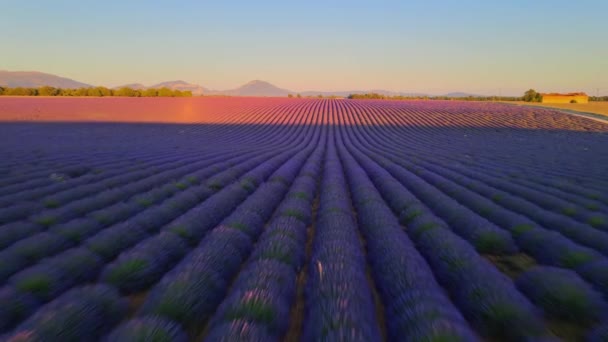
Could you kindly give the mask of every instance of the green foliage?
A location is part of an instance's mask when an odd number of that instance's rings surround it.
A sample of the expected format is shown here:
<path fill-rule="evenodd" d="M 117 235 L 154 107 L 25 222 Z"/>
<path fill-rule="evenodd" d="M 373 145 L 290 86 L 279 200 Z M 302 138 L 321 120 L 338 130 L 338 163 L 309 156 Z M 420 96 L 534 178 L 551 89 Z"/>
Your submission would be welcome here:
<path fill-rule="evenodd" d="M 523 98 L 519 97 L 501 97 L 499 98 L 495 96 L 474 96 L 460 97 L 438 96 L 403 96 L 399 95 L 391 96 L 384 95 L 377 93 L 368 93 L 364 94 L 351 94 L 346 98 L 350 99 L 367 100 L 373 99 L 371 100 L 446 100 L 469 101 L 495 101 L 499 100 L 504 101 L 519 101 Z"/>
<path fill-rule="evenodd" d="M 35 222 L 46 227 L 48 227 L 56 223 L 56 217 L 52 216 L 43 216 L 36 219 L 35 218 Z"/>
<path fill-rule="evenodd" d="M 114 91 L 114 96 L 131 97 L 136 97 L 138 92 L 139 91 L 130 88 L 124 87 Z"/>
<path fill-rule="evenodd" d="M 542 98 L 541 94 L 536 92 L 534 89 L 529 89 L 529 90 L 525 92 L 523 97 L 522 98 L 523 101 L 528 102 L 541 102 Z"/>
<path fill-rule="evenodd" d="M 158 96 L 161 97 L 169 97 L 173 96 L 173 91 L 168 88 L 164 87 L 158 90 Z"/>
<path fill-rule="evenodd" d="M 301 94 L 298 93 L 296 96 L 297 98 L 301 98 L 302 97 Z"/>
<path fill-rule="evenodd" d="M 573 269 L 587 262 L 588 262 L 594 258 L 594 256 L 585 252 L 570 252 L 563 254 L 560 261 L 562 266 L 566 268 L 571 268 Z"/>
<path fill-rule="evenodd" d="M 289 98 L 293 98 L 293 95 L 292 94 L 288 94 L 287 98 L 288 97 Z"/>
<path fill-rule="evenodd" d="M 59 94 L 60 90 L 56 88 L 48 86 L 46 86 L 38 88 L 38 96 L 56 96 Z"/>
<path fill-rule="evenodd" d="M 19 290 L 23 292 L 28 292 L 37 295 L 46 295 L 50 291 L 51 283 L 50 285 L 51 280 L 47 276 L 43 275 L 32 275 L 19 281 L 15 286 Z"/>
<path fill-rule="evenodd" d="M 38 93 L 37 89 L 31 88 L 15 87 L 17 88 L 6 88 L 4 91 L 4 95 L 13 96 L 36 96 Z"/>
<path fill-rule="evenodd" d="M 590 96 L 589 99 L 589 101 L 598 102 L 603 101 L 607 101 L 608 103 L 608 96 Z"/>
<path fill-rule="evenodd" d="M 350 94 L 348 97 L 348 99 L 384 99 L 391 98 L 377 93 L 367 93 L 365 94 Z"/>
<path fill-rule="evenodd" d="M 603 218 L 604 217 L 596 216 L 592 216 L 594 217 L 590 217 L 587 221 L 587 223 L 593 227 L 597 228 L 606 223 L 605 222 Z"/>
<path fill-rule="evenodd" d="M 149 88 L 151 89 L 147 89 L 142 92 L 142 96 L 147 97 L 155 97 L 159 96 L 158 94 L 158 90 L 153 88 Z"/>
<path fill-rule="evenodd" d="M 79 88 L 69 89 L 56 88 L 47 86 L 37 88 L 30 88 L 18 87 L 14 88 L 0 87 L 0 95 L 11 96 L 67 96 L 90 97 L 107 97 L 111 96 L 130 97 L 192 97 L 192 91 L 171 90 L 170 88 L 137 90 L 126 87 L 114 90 L 104 87 Z"/>
<path fill-rule="evenodd" d="M 176 188 L 181 189 L 179 190 L 183 190 L 187 188 L 188 186 L 187 184 L 182 182 L 179 182 L 175 184 Z"/>
<path fill-rule="evenodd" d="M 229 309 L 224 315 L 224 319 L 228 320 L 245 319 L 266 324 L 271 324 L 276 319 L 276 315 L 271 304 L 266 302 L 264 298 L 256 295 L 253 291 L 248 291 L 245 295 L 241 302 Z"/>
<path fill-rule="evenodd" d="M 140 272 L 148 267 L 147 261 L 142 259 L 131 259 L 133 260 L 128 260 L 120 264 L 115 268 L 108 274 L 107 281 L 111 284 L 119 286 L 125 282 L 137 277 L 138 277 Z"/>

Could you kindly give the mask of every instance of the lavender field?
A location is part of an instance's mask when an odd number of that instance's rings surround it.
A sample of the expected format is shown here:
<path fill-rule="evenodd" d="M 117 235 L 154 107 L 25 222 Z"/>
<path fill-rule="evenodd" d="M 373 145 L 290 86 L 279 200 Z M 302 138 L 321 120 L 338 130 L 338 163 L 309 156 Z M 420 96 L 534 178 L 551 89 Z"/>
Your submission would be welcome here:
<path fill-rule="evenodd" d="M 0 125 L 0 341 L 589 341 L 608 341 L 608 124 L 545 109 L 456 101 L 385 101 L 267 98 L 199 98 L 195 99 L 162 99 L 163 106 L 129 107 L 141 119 L 148 108 L 160 122 L 125 122 L 125 113 L 96 114 L 93 122 L 66 107 L 59 121 L 44 115 L 22 121 L 14 113 Z M 175 108 L 181 115 L 174 123 L 168 101 L 185 101 Z"/>

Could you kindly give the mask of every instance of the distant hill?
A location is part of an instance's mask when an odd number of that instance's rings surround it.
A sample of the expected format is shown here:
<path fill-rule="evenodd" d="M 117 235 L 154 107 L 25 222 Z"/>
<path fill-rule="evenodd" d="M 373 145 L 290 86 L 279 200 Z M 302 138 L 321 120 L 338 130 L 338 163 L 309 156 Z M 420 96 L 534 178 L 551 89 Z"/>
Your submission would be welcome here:
<path fill-rule="evenodd" d="M 146 86 L 140 83 L 133 83 L 131 84 L 127 84 L 111 88 L 113 89 L 128 88 L 130 88 L 136 90 L 141 90 L 146 89 Z"/>
<path fill-rule="evenodd" d="M 182 80 L 177 80 L 158 83 L 148 87 L 140 83 L 132 83 L 112 88 L 117 89 L 125 87 L 137 90 L 143 90 L 149 88 L 159 88 L 166 87 L 173 90 L 187 91 L 191 91 L 194 96 L 207 95 L 247 96 L 274 97 L 283 97 L 289 94 L 300 94 L 303 96 L 332 96 L 346 97 L 351 94 L 357 94 L 376 93 L 388 96 L 397 96 L 414 97 L 435 96 L 422 93 L 402 92 L 398 92 L 379 89 L 343 91 L 306 91 L 298 92 L 278 87 L 266 81 L 256 80 L 251 81 L 235 89 L 223 90 L 211 90 L 203 86 L 186 82 Z M 34 88 L 44 86 L 50 86 L 58 88 L 81 88 L 94 87 L 91 85 L 55 75 L 32 71 L 25 72 L 23 71 L 4 71 L 0 70 L 0 86 L 17 87 L 29 87 Z M 470 96 L 476 97 L 478 95 L 461 92 L 453 92 L 440 96 L 445 96 L 455 98 L 462 98 Z"/>
<path fill-rule="evenodd" d="M 163 82 L 149 86 L 146 86 L 140 83 L 127 84 L 115 87 L 112 89 L 118 89 L 126 87 L 137 90 L 143 90 L 151 88 L 157 89 L 164 88 L 168 88 L 172 90 L 191 91 L 194 96 L 202 95 L 208 92 L 208 89 L 199 85 L 185 82 L 185 81 L 178 80 L 176 81 L 171 81 Z"/>
<path fill-rule="evenodd" d="M 468 96 L 474 97 L 478 97 L 481 95 L 469 94 L 471 93 L 457 92 L 453 92 L 443 95 L 444 96 L 455 98 L 464 97 L 470 97 Z"/>
<path fill-rule="evenodd" d="M 156 89 L 165 87 L 174 90 L 187 91 L 191 91 L 194 96 L 198 96 L 206 93 L 210 90 L 206 88 L 197 84 L 192 84 L 181 80 L 171 81 L 159 83 L 154 85 L 150 86 L 150 88 L 156 88 Z"/>
<path fill-rule="evenodd" d="M 399 96 L 416 97 L 429 96 L 428 94 L 418 93 L 395 92 L 386 90 L 375 89 L 374 90 L 370 90 L 362 91 L 364 90 L 341 91 L 309 91 L 299 92 L 303 96 L 316 96 L 320 95 L 325 96 L 333 96 L 346 97 L 352 94 L 360 94 L 375 93 L 380 94 L 386 96 Z M 298 92 L 292 92 L 295 94 Z"/>
<path fill-rule="evenodd" d="M 282 97 L 294 92 L 288 90 L 280 88 L 267 82 L 259 80 L 253 80 L 242 86 L 235 89 L 228 90 L 222 91 L 213 91 L 209 93 L 214 94 L 221 95 L 238 96 L 250 96 L 273 97 Z"/>
<path fill-rule="evenodd" d="M 13 88 L 16 87 L 28 87 L 33 88 L 45 86 L 49 86 L 59 88 L 84 88 L 93 87 L 90 85 L 70 79 L 50 74 L 32 71 L 0 71 L 0 85 Z"/>

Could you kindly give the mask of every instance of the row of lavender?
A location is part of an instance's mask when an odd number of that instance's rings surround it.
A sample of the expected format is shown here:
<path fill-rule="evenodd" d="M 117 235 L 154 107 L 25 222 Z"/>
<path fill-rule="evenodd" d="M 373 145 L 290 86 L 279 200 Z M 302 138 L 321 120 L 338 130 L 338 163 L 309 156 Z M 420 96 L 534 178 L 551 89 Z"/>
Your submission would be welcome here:
<path fill-rule="evenodd" d="M 124 197 L 140 192 L 126 203 L 131 211 L 130 215 L 118 215 L 113 206 L 108 207 L 102 216 L 95 212 L 85 219 L 71 219 L 83 215 L 70 209 L 61 212 L 71 215 L 62 220 L 69 222 L 62 224 L 55 219 L 42 222 L 35 217 L 31 223 L 17 222 L 14 229 L 3 229 L 9 238 L 16 241 L 7 241 L 8 248 L 2 251 L 8 258 L 2 259 L 6 277 L 28 264 L 33 264 L 42 259 L 41 263 L 21 271 L 8 279 L 8 284 L 2 290 L 2 329 L 6 329 L 28 315 L 39 305 L 53 298 L 70 287 L 93 280 L 101 270 L 103 281 L 118 281 L 120 289 L 127 292 L 145 285 L 146 280 L 152 284 L 162 270 L 162 266 L 170 267 L 172 261 L 180 255 L 183 244 L 182 238 L 189 241 L 205 233 L 199 222 L 192 229 L 190 237 L 183 226 L 173 226 L 167 229 L 173 234 L 162 234 L 149 239 L 144 238 L 178 215 L 201 201 L 207 206 L 198 213 L 198 220 L 207 218 L 211 215 L 226 215 L 230 213 L 236 202 L 262 182 L 270 164 L 275 167 L 283 163 L 286 157 L 309 143 L 312 130 L 301 126 L 297 130 L 308 135 L 294 141 L 294 131 L 283 135 L 291 140 L 291 147 L 273 150 L 266 154 L 260 154 L 238 159 L 225 154 L 210 166 L 206 162 L 192 163 L 176 157 L 184 166 L 177 171 L 169 166 L 167 172 L 136 182 L 138 189 L 154 187 L 145 193 L 133 190 L 133 182 L 122 187 L 129 192 Z M 141 255 L 143 251 L 151 252 L 149 262 L 157 262 L 157 265 L 148 265 L 145 270 L 133 268 L 128 256 Z M 103 263 L 111 260 L 135 243 L 140 243 L 116 262 L 105 267 L 102 272 Z M 173 247 L 177 253 L 160 256 L 154 254 L 166 247 Z M 241 174 L 261 163 L 267 166 L 261 170 L 255 169 L 244 175 L 239 182 L 234 182 Z M 171 181 L 163 186 L 153 186 L 174 178 L 177 174 L 183 178 L 182 182 Z M 34 229 L 20 229 L 17 224 L 40 224 Z M 207 202 L 203 200 L 215 193 L 219 193 Z M 183 177 L 185 171 L 198 170 Z M 141 212 L 132 217 L 134 209 Z M 239 219 L 248 223 L 247 216 Z M 16 269 L 14 260 L 21 262 Z M 227 157 L 229 161 L 217 162 Z M 142 259 L 137 260 L 140 267 Z M 131 273 L 134 269 L 140 273 Z"/>
<path fill-rule="evenodd" d="M 146 155 L 140 168 L 130 169 L 129 158 L 99 158 L 93 168 L 109 168 L 109 172 L 95 173 L 67 168 L 74 175 L 62 182 L 23 179 L 5 186 L 8 190 L 0 202 L 5 214 L 0 231 L 0 330 L 13 340 L 57 339 L 126 341 L 151 339 L 212 341 L 301 339 L 306 340 L 433 340 L 473 341 L 486 338 L 501 340 L 551 340 L 560 337 L 601 341 L 606 335 L 606 298 L 608 294 L 604 183 L 601 177 L 591 177 L 578 185 L 560 182 L 563 177 L 581 176 L 575 165 L 541 178 L 537 172 L 546 166 L 519 157 L 516 168 L 531 172 L 514 178 L 494 146 L 471 158 L 453 152 L 466 152 L 471 142 L 444 130 L 434 139 L 429 130 L 411 122 L 409 111 L 419 105 L 345 104 L 339 101 L 308 101 L 288 109 L 289 115 L 321 117 L 312 121 L 331 125 L 273 125 L 252 127 L 244 138 L 225 133 L 226 147 L 194 153 L 195 148 Z M 495 264 L 495 259 L 524 254 L 537 265 L 511 273 Z M 567 336 L 554 328 L 555 322 L 567 321 L 581 331 Z M 15 210 L 15 201 L 36 206 L 29 210 Z M 428 109 L 452 114 L 453 109 L 446 106 Z M 194 133 L 188 143 L 199 144 L 202 138 Z M 32 175 L 44 176 L 42 169 L 30 169 Z M 126 299 L 142 297 L 142 305 Z"/>
<path fill-rule="evenodd" d="M 482 256 L 489 255 L 514 254 L 518 249 L 534 257 L 538 263 L 551 266 L 538 266 L 521 273 L 514 281 L 504 279 L 505 284 L 511 283 L 547 316 L 576 322 L 587 330 L 606 318 L 606 304 L 608 265 L 606 257 L 607 237 L 605 223 L 606 213 L 602 196 L 581 196 L 581 188 L 574 194 L 555 189 L 546 195 L 543 186 L 535 183 L 536 190 L 501 180 L 499 168 L 492 168 L 494 174 L 474 172 L 475 168 L 487 168 L 487 164 L 470 168 L 472 163 L 454 168 L 458 163 L 458 157 L 441 155 L 414 141 L 402 131 L 396 134 L 393 127 L 346 126 L 345 130 L 354 145 L 351 152 L 375 162 L 368 167 L 362 164 L 400 220 L 414 240 L 419 239 L 419 229 L 424 235 L 437 234 L 444 240 L 450 235 L 438 228 L 447 227 L 471 243 Z M 425 256 L 434 269 L 439 280 L 443 278 L 441 263 L 449 260 L 446 254 L 455 242 L 448 243 L 437 240 L 432 242 L 416 241 L 422 254 L 432 248 L 432 253 Z M 476 258 L 471 252 L 468 257 L 461 257 L 457 267 L 464 268 Z M 489 286 L 501 283 L 494 278 L 485 288 L 496 302 L 498 293 Z M 445 285 L 475 281 L 448 277 Z M 505 330 L 512 326 L 503 312 L 500 321 Z M 508 306 L 496 303 L 485 306 L 497 311 L 500 306 L 504 311 Z M 508 311 L 515 317 L 523 315 L 511 307 Z M 443 219 L 444 223 L 427 215 L 429 211 Z M 540 333 L 542 326 L 529 330 L 534 334 Z M 480 325 L 479 329 L 491 327 L 490 321 Z M 525 333 L 524 324 L 517 324 L 520 333 Z M 513 293 L 504 297 L 509 298 L 516 303 Z M 476 302 L 481 306 L 482 298 L 475 296 Z M 525 321 L 533 322 L 530 315 Z M 597 334 L 603 329 L 600 324 Z M 504 331 L 497 336 L 506 336 Z"/>

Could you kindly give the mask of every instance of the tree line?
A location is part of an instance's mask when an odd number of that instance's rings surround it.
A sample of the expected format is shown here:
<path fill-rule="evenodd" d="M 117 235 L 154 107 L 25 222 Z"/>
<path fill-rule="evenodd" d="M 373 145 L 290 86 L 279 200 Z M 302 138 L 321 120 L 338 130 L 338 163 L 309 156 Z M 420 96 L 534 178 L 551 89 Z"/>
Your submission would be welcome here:
<path fill-rule="evenodd" d="M 451 100 L 474 101 L 513 101 L 536 102 L 542 102 L 542 95 L 533 89 L 530 89 L 524 93 L 524 95 L 520 97 L 514 96 L 473 96 L 459 97 L 437 96 L 390 96 L 377 93 L 351 94 L 346 98 L 350 99 L 369 99 L 392 100 Z M 608 101 L 608 96 L 598 96 L 600 97 L 590 96 L 588 101 Z"/>
<path fill-rule="evenodd" d="M 542 95 L 534 90 L 535 89 L 530 89 L 524 93 L 524 95 L 521 99 L 522 101 L 529 102 L 541 102 L 542 100 Z M 589 96 L 589 98 L 588 98 L 590 102 L 595 102 L 608 101 L 608 96 Z"/>
<path fill-rule="evenodd" d="M 472 96 L 460 97 L 438 96 L 405 96 L 397 95 L 393 96 L 385 95 L 377 93 L 366 93 L 364 94 L 351 94 L 346 98 L 351 99 L 369 99 L 392 100 L 451 100 L 474 101 L 521 101 L 521 97 L 495 96 Z"/>
<path fill-rule="evenodd" d="M 141 90 L 125 87 L 117 89 L 112 89 L 104 87 L 76 88 L 71 89 L 65 88 L 58 88 L 47 86 L 34 88 L 22 87 L 16 87 L 12 88 L 0 86 L 0 96 L 59 96 L 110 97 L 114 96 L 119 97 L 192 97 L 192 91 L 186 91 L 174 90 L 165 87 L 156 89 L 154 88 L 143 89 Z"/>

